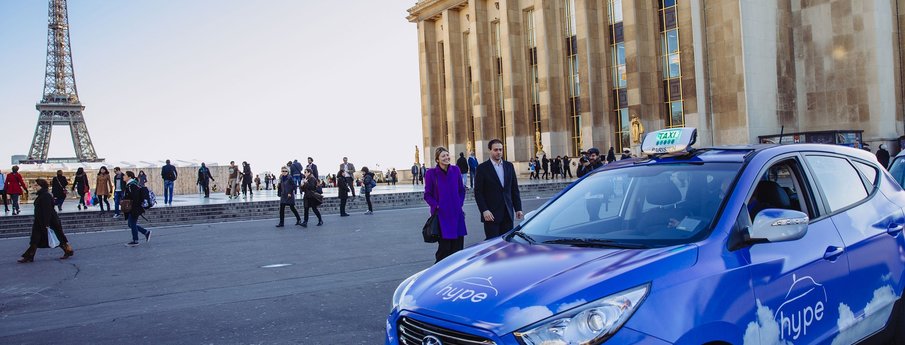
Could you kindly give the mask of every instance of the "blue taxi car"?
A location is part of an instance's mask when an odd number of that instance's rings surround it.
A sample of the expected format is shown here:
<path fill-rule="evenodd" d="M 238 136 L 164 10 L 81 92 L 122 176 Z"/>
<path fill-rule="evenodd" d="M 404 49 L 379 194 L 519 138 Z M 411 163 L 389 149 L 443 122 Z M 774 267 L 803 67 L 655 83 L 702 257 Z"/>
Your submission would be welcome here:
<path fill-rule="evenodd" d="M 386 344 L 748 344 L 849 344 L 876 340 L 905 343 L 905 311 L 902 300 L 905 268 L 905 212 L 905 193 L 869 152 L 838 146 L 811 144 L 743 146 L 694 149 L 695 129 L 683 128 L 649 133 L 641 147 L 648 157 L 609 164 L 567 187 L 503 237 L 474 245 L 401 282 L 392 299 L 392 309 L 386 321 Z"/>

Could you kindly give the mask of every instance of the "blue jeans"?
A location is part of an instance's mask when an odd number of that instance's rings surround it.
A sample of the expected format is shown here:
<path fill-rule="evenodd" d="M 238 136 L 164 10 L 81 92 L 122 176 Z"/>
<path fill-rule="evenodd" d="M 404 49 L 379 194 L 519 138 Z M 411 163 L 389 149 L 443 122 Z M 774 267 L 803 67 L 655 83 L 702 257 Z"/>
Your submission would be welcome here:
<path fill-rule="evenodd" d="M 19 199 L 20 195 L 18 194 L 10 194 L 9 197 L 10 195 L 12 205 L 12 209 L 17 212 L 20 211 Z"/>
<path fill-rule="evenodd" d="M 140 232 L 145 235 L 147 235 L 148 231 L 137 224 L 139 216 L 131 212 L 128 217 L 127 223 L 131 230 L 132 234 L 132 238 L 133 242 L 138 242 L 138 233 Z"/>
<path fill-rule="evenodd" d="M 467 186 L 468 184 L 468 180 L 467 182 L 468 175 L 464 174 L 461 175 L 462 181 L 463 186 Z"/>
<path fill-rule="evenodd" d="M 174 181 L 165 180 L 164 183 L 164 198 L 165 204 L 171 204 L 172 202 L 174 186 Z"/>
<path fill-rule="evenodd" d="M 476 169 L 471 169 L 468 174 L 470 178 L 470 188 L 474 189 L 474 184 L 475 174 L 474 170 Z"/>
<path fill-rule="evenodd" d="M 115 191 L 114 194 L 114 214 L 119 216 L 120 212 L 120 200 L 122 199 L 124 191 Z"/>

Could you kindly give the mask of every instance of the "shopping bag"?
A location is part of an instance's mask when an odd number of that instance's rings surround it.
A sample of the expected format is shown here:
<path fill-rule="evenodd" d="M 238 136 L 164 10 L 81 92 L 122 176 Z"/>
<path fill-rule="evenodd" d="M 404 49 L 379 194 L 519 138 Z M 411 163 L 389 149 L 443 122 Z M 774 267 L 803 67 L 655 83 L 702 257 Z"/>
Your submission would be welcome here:
<path fill-rule="evenodd" d="M 93 205 L 93 201 L 92 196 L 90 191 L 87 191 L 84 198 L 86 199 L 84 201 L 86 205 L 91 206 Z"/>
<path fill-rule="evenodd" d="M 51 248 L 55 248 L 59 246 L 60 244 L 59 240 L 56 236 L 55 231 L 49 227 L 47 227 L 48 235 L 48 247 Z"/>

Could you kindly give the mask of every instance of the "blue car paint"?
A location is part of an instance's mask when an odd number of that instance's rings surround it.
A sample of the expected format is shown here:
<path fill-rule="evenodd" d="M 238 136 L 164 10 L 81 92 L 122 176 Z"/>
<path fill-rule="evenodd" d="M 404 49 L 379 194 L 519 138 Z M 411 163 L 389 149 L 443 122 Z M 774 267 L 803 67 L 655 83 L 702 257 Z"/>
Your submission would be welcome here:
<path fill-rule="evenodd" d="M 399 307 L 392 310 L 387 320 L 387 344 L 396 344 L 396 319 L 405 316 L 457 331 L 482 336 L 499 344 L 518 344 L 513 332 L 541 322 L 563 310 L 650 282 L 650 293 L 633 315 L 606 343 L 646 343 L 699 344 L 716 340 L 736 344 L 780 341 L 769 336 L 771 322 L 783 323 L 779 329 L 788 331 L 782 341 L 813 343 L 840 341 L 846 333 L 856 341 L 869 334 L 851 334 L 856 327 L 846 327 L 840 336 L 838 320 L 849 312 L 855 319 L 868 317 L 866 307 L 879 296 L 897 299 L 902 295 L 905 272 L 905 241 L 901 232 L 887 232 L 905 222 L 905 192 L 881 169 L 878 186 L 867 199 L 835 213 L 811 220 L 805 237 L 795 241 L 750 245 L 732 251 L 729 240 L 739 229 L 738 218 L 765 169 L 780 157 L 799 159 L 806 171 L 805 155 L 816 153 L 839 154 L 869 163 L 876 160 L 868 153 L 832 145 L 808 145 L 760 146 L 700 154 L 692 158 L 696 162 L 744 162 L 708 236 L 695 243 L 645 250 L 584 248 L 555 245 L 531 245 L 497 239 L 480 243 L 457 253 L 424 272 L 411 285 Z M 679 158 L 647 160 L 635 159 L 611 164 L 595 171 L 628 168 L 640 164 L 687 163 L 693 160 Z M 575 185 L 580 184 L 589 174 L 557 194 L 540 208 L 540 212 Z M 842 249 L 824 259 L 830 248 Z M 822 203 L 822 196 L 815 195 L 815 202 Z M 814 177 L 804 170 L 813 185 Z"/>

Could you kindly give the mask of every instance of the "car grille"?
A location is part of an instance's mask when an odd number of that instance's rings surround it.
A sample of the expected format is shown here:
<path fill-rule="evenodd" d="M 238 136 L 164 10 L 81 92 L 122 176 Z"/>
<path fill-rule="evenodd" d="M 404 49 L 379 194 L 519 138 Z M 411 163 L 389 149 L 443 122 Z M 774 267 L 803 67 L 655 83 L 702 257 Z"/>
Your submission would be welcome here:
<path fill-rule="evenodd" d="M 403 317 L 398 320 L 398 338 L 403 345 L 421 345 L 424 338 L 429 335 L 433 336 L 440 340 L 444 345 L 493 345 L 496 343 L 482 337 L 451 330 L 421 322 L 410 318 Z"/>

